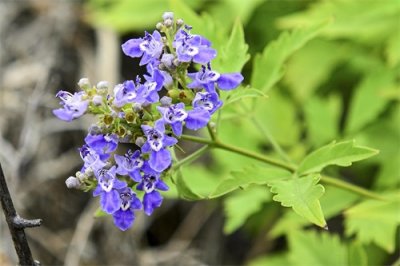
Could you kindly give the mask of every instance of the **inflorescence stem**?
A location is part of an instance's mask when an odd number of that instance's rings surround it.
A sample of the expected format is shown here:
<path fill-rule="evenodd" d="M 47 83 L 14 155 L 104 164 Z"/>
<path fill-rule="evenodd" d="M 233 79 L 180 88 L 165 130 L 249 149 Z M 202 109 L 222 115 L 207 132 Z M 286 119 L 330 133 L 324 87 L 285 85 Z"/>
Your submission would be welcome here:
<path fill-rule="evenodd" d="M 181 138 L 190 141 L 204 144 L 208 145 L 205 147 L 217 148 L 239 154 L 272 165 L 285 169 L 293 173 L 295 173 L 297 169 L 297 166 L 268 157 L 248 150 L 227 144 L 220 141 L 215 136 L 210 134 L 214 139 L 207 139 L 199 137 L 188 135 L 182 135 Z M 321 178 L 321 182 L 333 186 L 352 192 L 365 197 L 377 200 L 386 200 L 385 198 L 373 192 L 368 190 L 339 179 L 330 177 L 324 175 Z M 213 129 L 209 128 L 209 132 Z M 194 156 L 191 156 L 192 161 Z M 181 166 L 180 162 L 177 163 Z M 198 154 L 191 154 L 194 155 Z"/>

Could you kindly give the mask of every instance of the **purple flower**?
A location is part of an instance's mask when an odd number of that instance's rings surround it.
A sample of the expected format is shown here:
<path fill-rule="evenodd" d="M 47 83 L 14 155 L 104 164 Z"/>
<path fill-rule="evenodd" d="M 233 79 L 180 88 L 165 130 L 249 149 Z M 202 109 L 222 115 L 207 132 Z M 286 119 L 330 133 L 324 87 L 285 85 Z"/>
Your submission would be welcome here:
<path fill-rule="evenodd" d="M 188 73 L 188 76 L 193 80 L 189 85 L 188 83 L 188 88 L 205 88 L 207 92 L 215 92 L 215 83 L 217 83 L 219 89 L 224 90 L 231 90 L 237 87 L 243 80 L 243 76 L 239 73 L 235 73 L 221 74 L 215 71 L 211 70 L 211 68 L 208 64 L 208 67 L 202 66 L 202 69 L 198 72 L 192 73 Z"/>
<path fill-rule="evenodd" d="M 120 204 L 121 206 L 122 201 L 119 194 L 118 189 L 124 189 L 127 185 L 126 183 L 121 181 L 116 178 L 116 166 L 111 167 L 113 168 L 107 169 L 102 169 L 96 172 L 95 173 L 98 181 L 98 185 L 93 192 L 93 196 L 100 196 L 100 204 L 103 210 L 107 213 L 111 214 L 115 212 L 120 209 Z"/>
<path fill-rule="evenodd" d="M 206 64 L 216 57 L 216 52 L 214 49 L 210 48 L 211 44 L 208 40 L 199 35 L 193 35 L 183 30 L 179 30 L 175 37 L 173 44 L 176 49 L 177 55 L 178 60 L 182 62 L 188 62 L 192 61 L 196 63 L 202 64 Z"/>
<path fill-rule="evenodd" d="M 194 109 L 188 112 L 188 116 L 185 121 L 186 123 L 185 125 L 188 129 L 193 130 L 197 130 L 206 126 L 209 121 L 211 117 L 210 113 L 206 110 L 202 108 L 194 108 Z"/>
<path fill-rule="evenodd" d="M 84 93 L 83 91 L 72 94 L 69 92 L 63 91 L 59 91 L 56 95 L 56 97 L 60 98 L 61 102 L 59 103 L 64 107 L 57 109 L 53 110 L 53 114 L 62 120 L 70 122 L 70 121 L 81 116 L 85 113 L 87 109 L 89 104 L 89 100 L 83 100 Z"/>
<path fill-rule="evenodd" d="M 141 183 L 138 184 L 137 189 L 139 190 L 146 191 L 143 200 L 143 205 L 144 211 L 147 215 L 151 215 L 154 209 L 160 207 L 163 199 L 161 195 L 157 190 L 167 191 L 169 188 L 160 178 L 160 174 L 149 167 L 145 165 L 144 169 L 144 175 Z"/>
<path fill-rule="evenodd" d="M 185 106 L 184 103 L 180 103 L 172 105 L 166 107 L 157 106 L 158 111 L 162 114 L 162 118 L 164 122 L 170 124 L 173 132 L 176 136 L 180 136 L 182 134 L 183 126 L 183 121 L 187 118 L 188 114 L 185 110 Z"/>
<path fill-rule="evenodd" d="M 177 140 L 174 138 L 164 134 L 165 130 L 164 123 L 162 120 L 157 120 L 155 124 L 154 128 L 150 126 L 146 125 L 141 126 L 144 133 L 147 139 L 145 143 L 142 147 L 142 152 L 146 153 L 150 153 L 149 163 L 150 167 L 159 172 L 161 172 L 170 166 L 172 160 L 170 152 L 165 147 L 171 146 L 177 143 Z"/>
<path fill-rule="evenodd" d="M 97 135 L 88 134 L 85 139 L 86 144 L 92 149 L 99 155 L 101 160 L 105 160 L 109 158 L 110 157 L 110 153 L 116 150 L 118 145 L 118 136 L 114 134 L 106 135 L 99 134 Z"/>
<path fill-rule="evenodd" d="M 106 164 L 101 160 L 99 155 L 92 149 L 87 145 L 85 144 L 79 149 L 81 158 L 84 162 L 84 166 L 81 170 L 82 172 L 86 170 L 86 169 L 90 169 L 95 172 L 104 167 Z"/>
<path fill-rule="evenodd" d="M 212 114 L 223 105 L 222 101 L 219 100 L 219 97 L 217 93 L 213 92 L 209 93 L 210 92 L 198 92 L 192 102 L 193 109 L 194 108 L 201 108 L 206 110 L 211 114 Z"/>
<path fill-rule="evenodd" d="M 124 231 L 132 226 L 135 218 L 134 209 L 141 209 L 142 205 L 140 201 L 136 196 L 136 195 L 129 186 L 119 190 L 119 195 L 121 202 L 119 210 L 113 213 L 114 224 L 121 230 Z"/>
<path fill-rule="evenodd" d="M 139 94 L 138 89 L 135 85 L 135 84 L 132 80 L 128 80 L 123 83 L 124 84 L 119 84 L 114 87 L 114 99 L 113 104 L 118 107 L 121 107 L 128 103 L 138 102 L 141 101 Z"/>
<path fill-rule="evenodd" d="M 128 175 L 135 181 L 140 183 L 141 179 L 140 171 L 144 163 L 144 161 L 141 157 L 140 151 L 136 150 L 133 154 L 131 150 L 130 150 L 123 156 L 116 154 L 114 156 L 117 165 L 117 169 L 116 173 L 120 175 Z"/>
<path fill-rule="evenodd" d="M 158 59 L 162 52 L 164 46 L 161 37 L 160 33 L 158 31 L 154 31 L 153 34 L 145 33 L 145 37 L 142 38 L 132 39 L 129 40 L 122 45 L 122 49 L 125 54 L 133 58 L 142 57 L 139 65 L 143 65 L 147 64 L 154 59 Z"/>
<path fill-rule="evenodd" d="M 148 67 L 148 68 L 150 75 L 144 75 L 146 82 L 138 89 L 142 98 L 146 101 L 150 103 L 154 103 L 159 101 L 159 96 L 158 92 L 163 88 L 165 78 L 164 77 L 160 70 L 156 69 L 157 68 Z"/>

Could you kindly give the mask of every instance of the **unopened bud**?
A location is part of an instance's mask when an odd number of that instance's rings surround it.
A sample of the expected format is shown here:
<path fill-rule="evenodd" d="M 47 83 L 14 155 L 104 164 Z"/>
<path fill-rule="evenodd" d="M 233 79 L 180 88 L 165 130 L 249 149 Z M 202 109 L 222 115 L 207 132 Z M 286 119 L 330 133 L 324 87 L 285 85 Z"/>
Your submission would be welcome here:
<path fill-rule="evenodd" d="M 109 83 L 106 81 L 100 81 L 96 86 L 98 92 L 102 94 L 107 94 L 109 86 Z"/>
<path fill-rule="evenodd" d="M 160 100 L 161 106 L 166 107 L 170 106 L 172 102 L 172 98 L 171 98 L 167 96 L 163 96 Z"/>
<path fill-rule="evenodd" d="M 137 146 L 142 147 L 146 141 L 143 137 L 138 137 L 137 139 L 136 137 L 135 143 Z"/>
<path fill-rule="evenodd" d="M 184 23 L 183 19 L 177 19 L 176 23 L 178 27 L 181 27 Z"/>
<path fill-rule="evenodd" d="M 173 54 L 163 54 L 161 59 L 161 63 L 165 65 L 168 68 L 172 68 L 173 66 L 173 62 L 175 58 Z"/>
<path fill-rule="evenodd" d="M 172 12 L 164 12 L 162 16 L 162 17 L 164 21 L 169 19 L 172 20 L 174 19 L 174 13 Z"/>
<path fill-rule="evenodd" d="M 102 104 L 103 98 L 103 97 L 99 95 L 95 95 L 92 100 L 93 104 L 95 104 L 97 106 Z"/>
<path fill-rule="evenodd" d="M 173 20 L 170 19 L 166 19 L 163 24 L 168 28 L 170 28 L 173 24 Z"/>
<path fill-rule="evenodd" d="M 96 125 L 91 125 L 88 130 L 89 134 L 92 135 L 97 135 L 101 133 L 102 131 L 100 127 Z"/>
<path fill-rule="evenodd" d="M 73 188 L 77 189 L 80 188 L 81 184 L 80 182 L 76 177 L 70 176 L 65 182 L 66 186 L 70 189 Z"/>
<path fill-rule="evenodd" d="M 160 22 L 159 21 L 156 25 L 156 29 L 158 30 L 162 30 L 163 26 L 164 25 Z"/>
<path fill-rule="evenodd" d="M 132 106 L 133 111 L 138 112 L 142 110 L 143 109 L 141 104 L 137 103 L 134 103 L 133 108 Z"/>
<path fill-rule="evenodd" d="M 81 89 L 85 90 L 90 88 L 91 84 L 90 86 L 90 82 L 88 78 L 81 78 L 78 83 L 78 85 Z"/>

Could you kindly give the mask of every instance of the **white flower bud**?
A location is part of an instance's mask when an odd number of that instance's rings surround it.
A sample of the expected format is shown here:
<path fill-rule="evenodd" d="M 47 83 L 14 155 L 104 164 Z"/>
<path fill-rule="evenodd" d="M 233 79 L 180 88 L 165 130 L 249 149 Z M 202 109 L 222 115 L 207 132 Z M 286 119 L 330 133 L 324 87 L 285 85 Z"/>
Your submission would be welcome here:
<path fill-rule="evenodd" d="M 72 188 L 76 188 L 76 189 L 80 188 L 81 184 L 79 180 L 75 177 L 71 176 L 65 181 L 67 188 L 71 189 Z"/>
<path fill-rule="evenodd" d="M 164 21 L 169 19 L 172 20 L 174 19 L 174 13 L 172 12 L 164 12 L 164 15 L 163 13 L 162 17 Z"/>
<path fill-rule="evenodd" d="M 146 141 L 143 137 L 138 137 L 137 139 L 136 137 L 135 143 L 137 146 L 142 147 Z"/>
<path fill-rule="evenodd" d="M 78 85 L 81 89 L 85 89 L 90 88 L 91 84 L 90 86 L 90 82 L 88 78 L 81 78 L 78 83 Z"/>

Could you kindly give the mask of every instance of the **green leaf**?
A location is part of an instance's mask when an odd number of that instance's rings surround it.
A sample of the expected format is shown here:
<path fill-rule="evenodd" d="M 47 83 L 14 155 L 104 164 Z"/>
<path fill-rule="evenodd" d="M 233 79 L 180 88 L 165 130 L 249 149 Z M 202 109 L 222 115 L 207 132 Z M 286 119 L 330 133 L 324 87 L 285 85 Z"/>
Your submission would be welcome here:
<path fill-rule="evenodd" d="M 396 231 L 399 224 L 400 226 L 400 217 L 399 208 L 400 206 L 399 191 L 397 191 L 392 194 L 397 195 L 393 201 L 387 201 L 367 200 L 351 208 L 345 212 L 346 235 L 349 236 L 355 234 L 358 240 L 365 244 L 372 242 L 390 253 L 395 252 L 396 236 Z"/>
<path fill-rule="evenodd" d="M 329 79 L 331 73 L 337 65 L 345 59 L 348 54 L 348 49 L 342 45 L 339 45 L 331 41 L 324 40 L 320 38 L 315 38 L 308 43 L 291 57 L 288 62 L 284 79 L 284 83 L 288 85 L 292 93 L 300 102 L 304 102 L 311 97 L 311 96 L 318 88 L 322 83 Z"/>
<path fill-rule="evenodd" d="M 252 259 L 248 265 L 249 266 L 277 266 L 290 265 L 290 261 L 289 261 L 287 253 L 282 253 L 284 254 L 274 254 L 270 255 L 270 254 L 265 256 L 257 257 L 254 259 Z"/>
<path fill-rule="evenodd" d="M 178 191 L 179 196 L 184 199 L 187 200 L 200 200 L 205 198 L 193 191 L 192 190 L 186 183 L 180 170 L 178 170 L 175 177 L 175 182 L 174 182 Z"/>
<path fill-rule="evenodd" d="M 247 86 L 247 87 L 240 86 L 240 87 L 236 89 L 228 94 L 227 95 L 226 99 L 224 102 L 223 108 L 224 108 L 229 105 L 238 101 L 248 98 L 267 98 L 267 95 L 265 94 L 261 91 Z"/>
<path fill-rule="evenodd" d="M 340 115 L 341 99 L 338 97 L 331 97 L 328 99 L 322 99 L 318 97 L 311 97 L 304 105 L 305 116 L 308 127 L 307 126 L 308 135 L 307 137 L 310 143 L 314 144 L 315 146 L 319 146 L 328 142 L 336 137 L 338 133 L 338 129 L 340 121 Z"/>
<path fill-rule="evenodd" d="M 324 195 L 320 200 L 320 204 L 324 212 L 325 219 L 329 219 L 336 216 L 341 214 L 345 210 L 351 206 L 352 206 L 355 201 L 359 199 L 358 195 L 348 191 L 330 186 L 327 186 Z M 282 218 L 276 223 L 269 233 L 269 237 L 270 236 L 275 238 L 285 234 L 289 234 L 293 230 L 297 230 L 301 228 L 310 224 L 310 222 L 302 217 L 299 216 L 292 211 L 286 211 Z"/>
<path fill-rule="evenodd" d="M 385 52 L 386 58 L 388 62 L 389 66 L 393 67 L 397 65 L 400 61 L 400 30 L 398 29 L 394 31 L 393 31 L 387 42 Z"/>
<path fill-rule="evenodd" d="M 218 50 L 218 55 L 216 59 L 212 62 L 213 68 L 217 70 L 221 73 L 232 72 L 240 72 L 244 64 L 249 60 L 250 56 L 247 52 L 248 50 L 248 46 L 245 42 L 244 36 L 243 27 L 240 21 L 236 20 L 229 38 L 228 42 L 224 45 L 221 46 L 220 50 Z"/>
<path fill-rule="evenodd" d="M 255 116 L 265 129 L 267 129 L 277 142 L 283 146 L 291 146 L 298 143 L 301 131 L 296 109 L 294 103 L 289 98 L 282 95 L 279 90 L 272 90 L 268 96 L 268 99 L 262 99 L 258 100 L 255 109 Z M 261 140 L 265 143 L 266 139 L 265 136 L 262 136 Z"/>
<path fill-rule="evenodd" d="M 276 181 L 271 186 L 271 192 L 278 195 L 273 196 L 273 200 L 280 202 L 282 206 L 288 207 L 292 207 L 297 214 L 307 219 L 311 222 L 321 227 L 325 227 L 326 223 L 320 204 L 319 199 L 324 193 L 324 187 L 318 183 L 320 177 L 317 175 L 310 175 L 306 177 L 298 178 L 298 177 L 283 181 Z"/>
<path fill-rule="evenodd" d="M 224 232 L 228 234 L 233 232 L 242 226 L 249 217 L 260 210 L 263 204 L 271 199 L 271 195 L 266 187 L 258 186 L 251 186 L 244 190 L 233 193 L 233 194 L 225 199 L 224 204 L 224 211 L 226 218 L 224 226 Z"/>
<path fill-rule="evenodd" d="M 366 252 L 363 247 L 359 242 L 354 242 L 348 245 L 348 265 L 351 266 L 367 266 L 368 264 L 368 258 Z"/>
<path fill-rule="evenodd" d="M 379 152 L 377 150 L 366 147 L 360 146 L 355 145 L 355 141 L 345 141 L 337 143 L 334 142 L 323 147 L 313 152 L 306 157 L 301 163 L 299 167 L 298 171 L 301 175 L 305 175 L 310 173 L 319 172 L 328 165 L 349 166 L 353 163 L 351 162 L 359 161 L 370 157 L 377 154 Z"/>
<path fill-rule="evenodd" d="M 346 133 L 355 132 L 363 128 L 367 124 L 373 121 L 383 110 L 388 102 L 388 101 L 382 94 L 383 91 L 393 86 L 395 77 L 391 72 L 386 69 L 378 70 L 375 68 L 373 73 L 368 74 L 356 89 L 355 94 L 351 101 L 350 108 L 346 124 Z"/>
<path fill-rule="evenodd" d="M 340 266 L 348 265 L 347 260 L 347 253 L 346 246 L 341 243 L 338 235 L 331 235 L 327 233 L 321 233 L 319 234 L 314 231 L 295 231 L 288 235 L 288 237 L 290 250 L 289 257 L 291 264 L 289 265 L 300 266 L 308 265 L 323 266 Z"/>
<path fill-rule="evenodd" d="M 273 87 L 276 82 L 280 80 L 284 72 L 284 67 L 283 65 L 288 58 L 296 51 L 317 35 L 328 23 L 322 23 L 306 29 L 297 29 L 290 33 L 286 32 L 282 33 L 277 40 L 266 46 L 262 54 L 257 55 L 254 59 L 253 70 L 251 80 L 252 87 L 265 91 L 267 91 Z"/>
<path fill-rule="evenodd" d="M 232 172 L 232 178 L 229 178 L 222 181 L 213 192 L 209 196 L 209 198 L 214 198 L 219 197 L 235 190 L 241 188 L 245 187 L 251 184 L 267 184 L 280 179 L 289 178 L 292 174 L 288 171 L 283 169 L 277 168 L 269 168 L 254 167 L 250 168 L 247 168 L 241 171 Z"/>
<path fill-rule="evenodd" d="M 333 17 L 333 22 L 331 26 L 324 29 L 323 34 L 331 38 L 349 38 L 353 40 L 359 40 L 371 43 L 381 42 L 398 29 L 398 16 L 400 9 L 400 5 L 398 1 L 372 1 L 367 5 L 360 4 L 360 1 L 345 1 L 337 0 L 335 1 L 320 1 L 310 5 L 307 10 L 291 14 L 279 19 L 278 25 L 282 27 L 287 28 L 312 25 L 319 21 L 328 17 Z"/>

